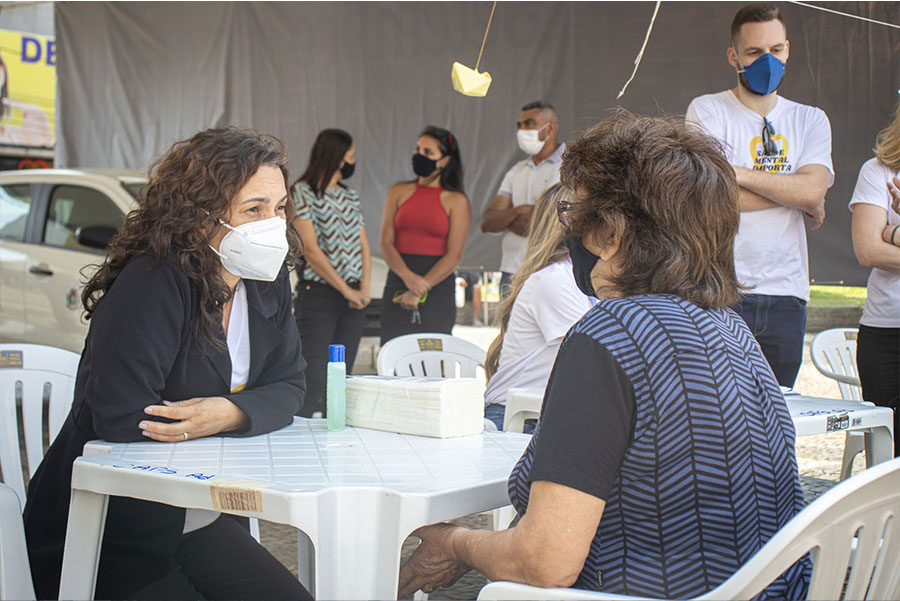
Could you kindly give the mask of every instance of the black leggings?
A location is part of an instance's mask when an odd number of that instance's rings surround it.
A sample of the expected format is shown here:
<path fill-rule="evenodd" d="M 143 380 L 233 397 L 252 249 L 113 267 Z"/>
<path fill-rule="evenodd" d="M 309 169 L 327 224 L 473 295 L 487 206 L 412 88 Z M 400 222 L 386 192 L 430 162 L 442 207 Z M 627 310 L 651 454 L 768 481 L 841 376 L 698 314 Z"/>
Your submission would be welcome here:
<path fill-rule="evenodd" d="M 857 365 L 861 384 L 863 399 L 873 402 L 877 405 L 889 407 L 894 410 L 894 436 L 895 456 L 900 456 L 900 445 L 898 435 L 900 428 L 898 401 L 900 397 L 900 328 L 879 328 L 860 325 L 857 343 Z"/>
<path fill-rule="evenodd" d="M 140 590 L 129 595 L 128 599 L 185 600 L 277 600 L 288 599 L 308 601 L 314 599 L 288 569 L 252 538 L 247 529 L 235 520 L 226 516 L 221 516 L 208 526 L 184 535 L 177 548 L 171 570 L 161 578 Z"/>
<path fill-rule="evenodd" d="M 322 411 L 323 417 L 327 417 L 326 396 L 326 378 L 330 344 L 341 344 L 345 345 L 345 359 L 347 374 L 351 374 L 365 324 L 366 310 L 351 309 L 343 295 L 330 285 L 311 281 L 300 281 L 298 285 L 298 297 L 295 306 L 295 317 L 302 343 L 302 354 L 307 363 L 306 373 L 307 389 L 303 405 L 297 415 L 310 418 L 315 411 Z M 352 287 L 359 289 L 358 285 Z"/>

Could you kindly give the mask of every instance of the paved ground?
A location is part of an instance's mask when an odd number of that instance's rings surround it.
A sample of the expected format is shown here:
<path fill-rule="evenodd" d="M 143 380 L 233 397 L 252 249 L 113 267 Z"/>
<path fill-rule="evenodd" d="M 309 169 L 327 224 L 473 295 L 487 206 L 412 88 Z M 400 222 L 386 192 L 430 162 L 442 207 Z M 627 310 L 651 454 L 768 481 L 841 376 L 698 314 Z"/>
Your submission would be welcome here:
<path fill-rule="evenodd" d="M 844 434 L 837 434 L 802 437 L 797 441 L 797 456 L 805 498 L 808 503 L 835 484 L 839 476 L 844 439 Z M 273 524 L 263 523 L 261 529 L 263 544 L 286 565 L 296 573 L 296 534 L 291 528 Z M 807 334 L 806 344 L 807 349 L 804 362 L 795 388 L 802 393 L 813 396 L 841 398 L 836 384 L 820 375 L 815 369 L 809 357 L 808 347 L 812 336 Z M 438 590 L 429 597 L 434 600 L 453 599 L 474 599 L 488 580 L 479 573 L 472 571 L 450 588 Z M 494 328 L 484 327 L 456 326 L 453 333 L 486 349 L 498 331 Z M 491 525 L 487 514 L 478 514 L 460 519 L 454 522 L 472 528 L 486 529 Z M 403 560 L 414 550 L 417 543 L 416 539 L 407 539 L 403 553 Z M 862 454 L 856 458 L 854 471 L 865 468 Z"/>

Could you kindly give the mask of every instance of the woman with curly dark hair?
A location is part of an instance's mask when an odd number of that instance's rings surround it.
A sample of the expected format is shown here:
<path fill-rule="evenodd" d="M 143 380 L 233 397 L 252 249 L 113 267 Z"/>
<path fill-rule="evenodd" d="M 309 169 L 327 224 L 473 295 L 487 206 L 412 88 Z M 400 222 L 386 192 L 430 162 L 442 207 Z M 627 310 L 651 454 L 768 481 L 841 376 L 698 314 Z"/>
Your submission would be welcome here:
<path fill-rule="evenodd" d="M 287 224 L 295 217 L 287 196 L 287 156 L 282 143 L 273 137 L 231 127 L 204 131 L 174 145 L 153 165 L 140 207 L 129 214 L 121 231 L 112 241 L 105 262 L 87 283 L 82 299 L 90 326 L 78 371 L 72 410 L 31 482 L 24 518 L 36 594 L 43 599 L 57 598 L 67 520 L 72 464 L 88 440 L 175 442 L 207 436 L 253 436 L 290 424 L 304 397 L 305 383 L 299 336 L 293 322 L 287 266 L 298 255 L 299 239 Z M 97 580 L 96 598 L 221 599 L 309 599 L 309 594 L 287 570 L 251 537 L 243 519 L 208 511 L 188 510 L 116 496 L 110 500 Z"/>

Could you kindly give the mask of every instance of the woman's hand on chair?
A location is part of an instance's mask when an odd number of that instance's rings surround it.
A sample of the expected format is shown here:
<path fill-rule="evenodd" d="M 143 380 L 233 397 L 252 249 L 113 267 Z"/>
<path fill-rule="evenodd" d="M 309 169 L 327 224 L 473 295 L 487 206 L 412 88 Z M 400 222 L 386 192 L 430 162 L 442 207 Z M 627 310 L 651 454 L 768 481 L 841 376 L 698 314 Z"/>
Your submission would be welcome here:
<path fill-rule="evenodd" d="M 224 397 L 201 397 L 176 402 L 164 401 L 159 405 L 152 405 L 145 408 L 145 413 L 157 417 L 163 417 L 174 421 L 170 424 L 151 420 L 140 421 L 139 427 L 145 437 L 162 442 L 179 442 L 190 439 L 200 438 L 238 429 L 246 424 L 248 419 L 245 413 L 232 402 Z"/>

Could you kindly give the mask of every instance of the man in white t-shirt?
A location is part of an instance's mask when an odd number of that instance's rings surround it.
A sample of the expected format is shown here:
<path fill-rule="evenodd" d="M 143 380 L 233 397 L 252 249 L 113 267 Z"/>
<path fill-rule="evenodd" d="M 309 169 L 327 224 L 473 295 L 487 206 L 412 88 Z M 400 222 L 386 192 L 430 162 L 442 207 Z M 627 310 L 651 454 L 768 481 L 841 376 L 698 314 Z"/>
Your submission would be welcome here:
<path fill-rule="evenodd" d="M 777 94 L 790 49 L 781 12 L 774 4 L 751 4 L 738 11 L 731 25 L 731 45 L 726 52 L 729 64 L 738 71 L 738 85 L 733 89 L 696 98 L 689 105 L 686 118 L 699 124 L 722 142 L 729 161 L 733 166 L 740 189 L 741 224 L 735 243 L 735 263 L 738 280 L 748 289 L 736 309 L 753 332 L 780 384 L 792 388 L 801 364 L 809 289 L 808 256 L 804 215 L 812 220 L 812 229 L 818 228 L 824 220 L 825 193 L 833 182 L 830 121 L 822 110 L 787 100 Z"/>
<path fill-rule="evenodd" d="M 501 294 L 505 298 L 511 276 L 521 266 L 527 241 L 527 233 L 535 203 L 546 189 L 558 182 L 561 159 L 566 144 L 558 142 L 559 125 L 557 112 L 551 104 L 541 101 L 534 101 L 523 106 L 517 122 L 517 139 L 519 148 L 529 156 L 511 167 L 504 177 L 497 195 L 492 203 L 483 214 L 481 228 L 482 232 L 503 233 L 501 269 Z"/>

